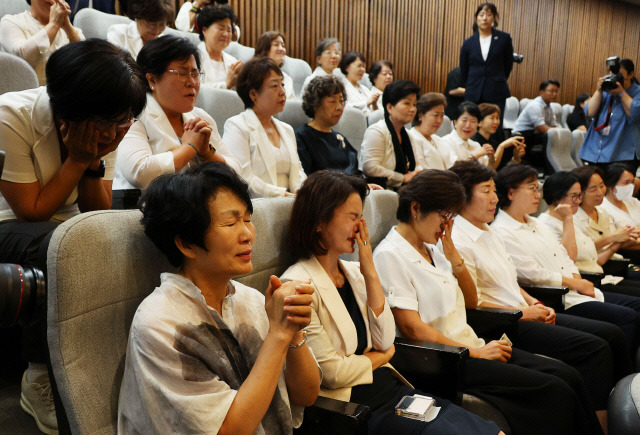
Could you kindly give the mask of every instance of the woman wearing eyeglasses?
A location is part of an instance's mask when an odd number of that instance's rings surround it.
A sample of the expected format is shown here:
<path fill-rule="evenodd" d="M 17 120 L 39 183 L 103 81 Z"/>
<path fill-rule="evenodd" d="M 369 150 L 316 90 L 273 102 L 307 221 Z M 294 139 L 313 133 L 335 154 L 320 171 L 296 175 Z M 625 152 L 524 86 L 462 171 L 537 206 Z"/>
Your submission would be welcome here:
<path fill-rule="evenodd" d="M 235 168 L 234 162 L 224 157 L 229 155 L 217 131 L 216 123 L 204 110 L 194 107 L 201 81 L 200 64 L 197 48 L 187 39 L 171 35 L 167 35 L 149 42 L 141 51 L 138 57 L 138 62 L 147 80 L 147 107 L 123 139 L 117 158 L 114 190 L 127 189 L 146 189 L 152 180 L 165 173 L 176 172 L 202 161 L 225 161 Z"/>
<path fill-rule="evenodd" d="M 341 60 L 342 55 L 340 42 L 336 38 L 330 37 L 322 40 L 317 46 L 315 50 L 315 54 L 317 66 L 310 76 L 307 77 L 304 82 L 301 93 L 303 94 L 308 84 L 314 77 L 324 75 L 332 75 L 334 70 L 337 68 Z"/>

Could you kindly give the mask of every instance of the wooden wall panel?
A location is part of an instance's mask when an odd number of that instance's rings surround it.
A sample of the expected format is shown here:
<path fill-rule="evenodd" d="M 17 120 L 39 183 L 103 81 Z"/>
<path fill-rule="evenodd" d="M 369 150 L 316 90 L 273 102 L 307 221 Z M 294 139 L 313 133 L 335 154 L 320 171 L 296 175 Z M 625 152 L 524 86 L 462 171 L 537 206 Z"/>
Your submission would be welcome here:
<path fill-rule="evenodd" d="M 362 51 L 369 63 L 379 59 L 388 59 L 394 63 L 397 78 L 413 79 L 426 91 L 443 91 L 448 71 L 458 65 L 459 50 L 463 40 L 472 34 L 473 15 L 480 0 L 229 0 L 239 16 L 243 44 L 253 46 L 260 35 L 267 30 L 279 30 L 287 35 L 288 54 L 305 60 L 315 67 L 314 48 L 322 37 L 335 36 L 341 41 L 343 53 L 350 50 Z M 577 95 L 583 92 L 593 92 L 597 78 L 607 72 L 603 61 L 610 55 L 632 58 L 640 70 L 640 7 L 607 0 L 494 0 L 501 16 L 499 28 L 512 34 L 515 51 L 525 56 L 524 64 L 515 64 L 509 82 L 512 94 L 520 98 L 537 96 L 538 83 L 549 78 L 557 78 L 562 84 L 559 99 L 561 103 L 573 103 Z M 175 0 L 178 8 L 184 0 Z"/>

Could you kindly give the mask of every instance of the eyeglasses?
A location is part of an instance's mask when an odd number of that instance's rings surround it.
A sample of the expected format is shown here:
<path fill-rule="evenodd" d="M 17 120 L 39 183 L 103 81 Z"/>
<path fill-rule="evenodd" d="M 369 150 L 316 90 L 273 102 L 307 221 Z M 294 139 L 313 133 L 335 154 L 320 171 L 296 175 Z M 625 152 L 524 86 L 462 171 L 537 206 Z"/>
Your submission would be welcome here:
<path fill-rule="evenodd" d="M 566 196 L 570 198 L 573 201 L 579 201 L 582 199 L 583 195 L 583 193 L 573 193 L 571 194 L 567 194 Z"/>
<path fill-rule="evenodd" d="M 206 74 L 198 70 L 193 70 L 189 72 L 180 71 L 178 70 L 170 69 L 166 71 L 175 75 L 179 78 L 184 82 L 191 78 L 196 82 L 200 82 Z"/>
<path fill-rule="evenodd" d="M 115 120 L 101 119 L 97 119 L 93 121 L 96 129 L 103 131 L 109 129 L 116 123 L 116 130 L 122 130 L 130 127 L 137 119 L 131 113 L 123 120 Z"/>
<path fill-rule="evenodd" d="M 164 21 L 149 21 L 140 19 L 136 20 L 139 22 L 149 30 L 164 30 L 166 27 L 166 22 Z"/>
<path fill-rule="evenodd" d="M 527 186 L 519 186 L 518 189 L 521 189 L 528 190 L 532 193 L 542 194 L 542 186 L 536 185 L 529 185 Z"/>
<path fill-rule="evenodd" d="M 339 51 L 326 50 L 322 53 L 331 56 L 336 56 L 340 57 L 341 56 L 341 52 Z"/>

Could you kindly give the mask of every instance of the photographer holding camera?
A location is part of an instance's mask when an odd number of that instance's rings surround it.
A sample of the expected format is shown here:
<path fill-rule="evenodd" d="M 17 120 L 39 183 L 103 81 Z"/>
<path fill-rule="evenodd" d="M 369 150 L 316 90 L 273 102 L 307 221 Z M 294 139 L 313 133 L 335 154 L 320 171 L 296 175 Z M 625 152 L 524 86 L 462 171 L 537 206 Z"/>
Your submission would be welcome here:
<path fill-rule="evenodd" d="M 640 120 L 640 116 L 632 116 L 632 106 L 640 105 L 640 87 L 634 75 L 634 63 L 629 59 L 621 59 L 613 57 L 606 60 L 611 73 L 598 79 L 597 88 L 585 108 L 587 117 L 594 117 L 579 153 L 579 157 L 587 162 L 601 166 L 614 162 L 622 162 L 632 166 L 634 175 L 639 163 L 637 156 L 640 151 L 640 137 L 634 129 L 634 124 L 640 124 Z"/>

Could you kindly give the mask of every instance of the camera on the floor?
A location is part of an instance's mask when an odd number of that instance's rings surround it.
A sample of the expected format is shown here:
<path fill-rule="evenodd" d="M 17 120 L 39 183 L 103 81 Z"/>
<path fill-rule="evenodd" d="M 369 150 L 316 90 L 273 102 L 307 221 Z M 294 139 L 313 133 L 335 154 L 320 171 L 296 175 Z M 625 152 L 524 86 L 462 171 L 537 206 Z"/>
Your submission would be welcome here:
<path fill-rule="evenodd" d="M 16 264 L 4 263 L 0 263 L 0 327 L 6 327 L 11 326 L 17 323 L 24 323 L 36 318 L 39 313 L 42 313 L 46 304 L 46 286 L 44 274 L 41 270 L 33 267 L 23 267 Z"/>
<path fill-rule="evenodd" d="M 601 86 L 602 90 L 608 92 L 617 88 L 617 82 L 624 84 L 624 77 L 619 73 L 620 69 L 620 57 L 615 56 L 607 58 L 606 64 L 609 69 L 611 73 L 605 77 L 603 82 Z"/>

